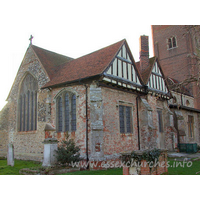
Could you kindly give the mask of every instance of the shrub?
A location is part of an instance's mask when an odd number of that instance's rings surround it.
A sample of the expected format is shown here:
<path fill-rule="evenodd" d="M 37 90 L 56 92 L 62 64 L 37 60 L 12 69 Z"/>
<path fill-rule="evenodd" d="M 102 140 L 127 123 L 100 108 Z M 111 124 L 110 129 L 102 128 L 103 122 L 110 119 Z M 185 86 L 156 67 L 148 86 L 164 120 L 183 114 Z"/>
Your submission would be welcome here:
<path fill-rule="evenodd" d="M 75 143 L 73 139 L 69 139 L 69 135 L 67 133 L 66 140 L 61 141 L 61 144 L 56 151 L 57 164 L 61 164 L 62 166 L 67 165 L 68 165 L 72 162 L 77 162 L 81 160 L 79 150 L 80 152 L 80 148 L 79 147 L 75 145 Z"/>

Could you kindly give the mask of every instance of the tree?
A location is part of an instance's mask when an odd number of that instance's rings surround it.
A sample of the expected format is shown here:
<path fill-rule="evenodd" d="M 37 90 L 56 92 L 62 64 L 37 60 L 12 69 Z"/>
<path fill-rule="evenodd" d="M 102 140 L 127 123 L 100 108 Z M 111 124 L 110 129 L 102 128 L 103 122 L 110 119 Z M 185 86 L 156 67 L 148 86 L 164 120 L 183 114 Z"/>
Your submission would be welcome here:
<path fill-rule="evenodd" d="M 69 139 L 69 135 L 67 133 L 66 140 L 61 141 L 61 144 L 56 151 L 56 155 L 55 155 L 57 159 L 58 164 L 64 165 L 68 165 L 68 167 L 71 162 L 77 162 L 81 160 L 79 150 L 80 152 L 80 148 L 79 147 L 75 145 L 75 143 L 73 139 Z"/>
<path fill-rule="evenodd" d="M 198 87 L 198 91 L 200 91 L 199 88 L 200 90 L 200 26 L 198 25 L 185 25 L 182 27 L 184 30 L 183 38 L 188 36 L 188 37 L 191 41 L 191 47 L 193 51 L 193 52 L 187 55 L 188 58 L 190 58 L 191 66 L 191 74 L 187 75 L 187 77 L 183 80 L 177 83 L 172 83 L 174 84 L 169 86 L 171 90 L 180 91 L 180 93 L 184 86 L 185 87 L 189 86 L 191 84 L 196 84 Z"/>

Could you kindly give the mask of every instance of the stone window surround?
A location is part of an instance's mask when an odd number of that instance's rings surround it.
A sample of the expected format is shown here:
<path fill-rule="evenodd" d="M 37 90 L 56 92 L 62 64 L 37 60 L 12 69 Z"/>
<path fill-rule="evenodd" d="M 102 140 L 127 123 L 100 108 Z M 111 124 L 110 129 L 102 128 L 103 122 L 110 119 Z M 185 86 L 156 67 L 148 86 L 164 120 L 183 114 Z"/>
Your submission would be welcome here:
<path fill-rule="evenodd" d="M 177 36 L 172 36 L 166 39 L 167 46 L 167 50 L 169 50 L 173 49 L 178 48 L 177 41 Z M 173 38 L 175 38 L 176 46 L 173 46 Z M 171 43 L 172 47 L 169 47 L 169 40 L 171 40 Z"/>
<path fill-rule="evenodd" d="M 22 134 L 25 133 L 35 133 L 37 130 L 37 122 L 38 114 L 37 110 L 38 94 L 37 96 L 38 88 L 38 83 L 37 79 L 34 75 L 29 72 L 25 72 L 19 84 L 18 96 L 17 103 L 17 129 L 18 133 Z M 20 97 L 24 97 L 24 96 L 27 91 L 29 94 L 30 102 L 28 102 L 28 98 L 26 94 L 26 102 L 25 104 L 26 108 L 25 115 L 26 120 L 29 119 L 29 126 L 27 126 L 27 120 L 24 125 L 25 126 L 25 130 L 22 130 L 22 122 L 20 110 L 21 106 L 24 107 L 24 104 L 20 105 Z M 24 82 L 28 76 L 31 76 L 35 82 L 36 83 L 37 81 L 37 84 L 34 84 L 35 88 L 31 90 L 30 88 L 26 91 L 22 91 L 24 86 L 23 85 Z M 29 105 L 29 116 L 27 116 L 27 105 Z M 33 97 L 34 101 L 33 105 L 30 105 Z M 29 128 L 29 130 L 26 129 Z M 33 108 L 31 107 L 34 106 Z M 33 116 L 33 120 L 32 118 Z"/>
<path fill-rule="evenodd" d="M 65 129 L 65 112 L 63 112 L 65 107 L 64 104 L 65 103 L 63 100 L 62 105 L 62 131 L 59 131 L 58 128 L 58 100 L 62 95 L 62 99 L 64 99 L 65 94 L 68 93 L 69 95 L 69 105 L 70 111 L 69 109 L 70 115 L 69 124 L 69 128 L 68 132 L 76 131 L 77 129 L 77 128 L 76 126 L 76 130 L 71 130 L 72 125 L 71 122 L 72 117 L 71 114 L 71 104 L 73 95 L 75 95 L 76 99 L 76 122 L 75 122 L 77 126 L 77 116 L 78 116 L 77 113 L 78 97 L 79 97 L 78 93 L 74 90 L 70 88 L 64 88 L 60 90 L 55 96 L 53 100 L 53 102 L 56 106 L 55 105 L 56 121 L 56 130 L 57 134 L 59 132 L 66 132 Z"/>
<path fill-rule="evenodd" d="M 131 112 L 130 116 L 131 120 L 130 118 L 131 125 L 130 123 L 131 128 L 131 132 L 127 132 L 123 133 L 120 132 L 120 114 L 118 118 L 119 118 L 118 120 L 119 124 L 119 128 L 118 126 L 120 134 L 124 135 L 122 134 L 130 135 L 128 134 L 132 135 L 133 133 L 133 118 L 134 104 L 131 102 L 119 100 L 117 104 L 116 105 L 117 109 L 118 107 L 118 115 L 119 113 L 119 108 L 120 104 L 122 106 L 129 107 L 131 108 L 130 112 Z M 127 121 L 123 122 L 126 123 L 126 122 Z"/>

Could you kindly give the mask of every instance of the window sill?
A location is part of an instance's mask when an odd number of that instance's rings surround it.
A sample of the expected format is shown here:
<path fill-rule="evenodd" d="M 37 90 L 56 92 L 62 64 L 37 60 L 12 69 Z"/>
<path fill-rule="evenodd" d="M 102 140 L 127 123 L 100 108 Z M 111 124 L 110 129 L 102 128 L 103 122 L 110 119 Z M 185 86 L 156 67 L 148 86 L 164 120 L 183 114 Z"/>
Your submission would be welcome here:
<path fill-rule="evenodd" d="M 56 133 L 75 133 L 77 131 L 75 130 L 71 131 L 56 131 Z"/>
<path fill-rule="evenodd" d="M 167 48 L 167 50 L 172 50 L 178 48 L 178 46 L 170 48 Z"/>
<path fill-rule="evenodd" d="M 37 130 L 33 130 L 31 131 L 19 131 L 16 133 L 21 134 L 33 134 L 37 132 Z"/>
<path fill-rule="evenodd" d="M 134 134 L 132 133 L 120 133 L 122 137 L 125 136 L 132 136 Z"/>

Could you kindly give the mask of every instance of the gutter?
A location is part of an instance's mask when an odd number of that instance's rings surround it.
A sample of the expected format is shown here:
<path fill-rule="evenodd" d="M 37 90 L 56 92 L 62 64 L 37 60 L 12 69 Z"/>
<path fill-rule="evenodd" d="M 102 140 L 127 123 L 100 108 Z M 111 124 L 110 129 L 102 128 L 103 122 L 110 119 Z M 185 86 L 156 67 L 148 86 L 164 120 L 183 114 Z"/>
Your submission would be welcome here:
<path fill-rule="evenodd" d="M 71 81 L 67 81 L 62 83 L 50 85 L 48 86 L 49 85 L 41 87 L 41 89 L 51 88 L 64 87 L 68 84 L 72 84 L 77 82 L 81 83 L 79 82 L 82 81 L 89 79 L 99 78 L 101 75 L 97 74 L 97 75 L 87 77 L 78 79 Z M 50 80 L 47 84 L 50 82 L 51 82 Z"/>
<path fill-rule="evenodd" d="M 181 105 L 180 106 L 171 104 L 169 104 L 169 108 L 183 109 L 184 110 L 191 111 L 195 112 L 200 113 L 200 110 L 198 109 L 185 106 Z"/>

